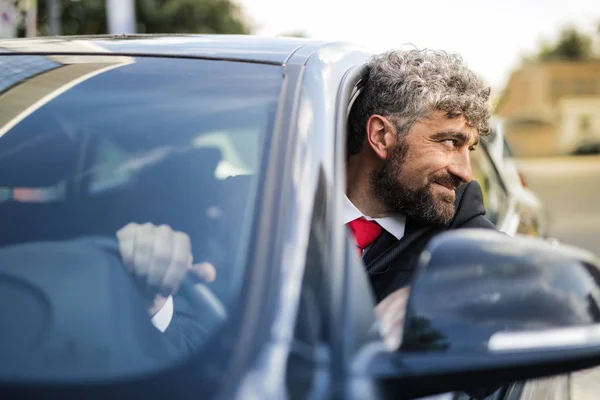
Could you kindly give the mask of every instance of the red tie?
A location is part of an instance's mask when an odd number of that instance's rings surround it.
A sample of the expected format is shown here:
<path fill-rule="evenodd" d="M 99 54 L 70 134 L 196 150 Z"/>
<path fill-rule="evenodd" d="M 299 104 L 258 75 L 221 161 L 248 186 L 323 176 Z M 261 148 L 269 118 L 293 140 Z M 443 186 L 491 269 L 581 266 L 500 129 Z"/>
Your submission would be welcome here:
<path fill-rule="evenodd" d="M 353 233 L 356 243 L 359 249 L 359 254 L 362 256 L 364 250 L 368 247 L 381 235 L 382 231 L 382 227 L 374 221 L 367 220 L 363 217 L 351 221 L 347 224 L 350 229 Z"/>

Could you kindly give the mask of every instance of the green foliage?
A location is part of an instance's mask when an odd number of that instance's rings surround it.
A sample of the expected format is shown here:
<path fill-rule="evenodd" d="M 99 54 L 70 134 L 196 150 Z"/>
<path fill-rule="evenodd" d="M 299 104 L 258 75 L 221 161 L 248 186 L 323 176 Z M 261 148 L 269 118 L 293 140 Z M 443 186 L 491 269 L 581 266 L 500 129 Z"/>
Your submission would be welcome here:
<path fill-rule="evenodd" d="M 220 33 L 241 34 L 248 33 L 249 28 L 244 22 L 239 7 L 230 0 L 136 0 L 136 10 L 139 22 L 138 31 L 149 33 Z"/>
<path fill-rule="evenodd" d="M 241 9 L 230 0 L 136 0 L 135 4 L 138 33 L 219 33 L 242 34 L 249 33 L 250 27 L 243 17 Z M 61 0 L 61 34 L 66 35 L 97 34 L 107 34 L 107 24 L 105 0 Z M 38 0 L 38 28 L 41 35 L 48 35 L 48 13 L 46 0 Z"/>
<path fill-rule="evenodd" d="M 541 44 L 540 48 L 535 55 L 531 56 L 525 57 L 524 61 L 544 62 L 561 60 L 572 61 L 582 61 L 590 59 L 594 57 L 592 46 L 592 38 L 584 33 L 580 32 L 575 28 L 569 26 L 562 29 L 557 40 L 553 44 L 546 41 Z"/>

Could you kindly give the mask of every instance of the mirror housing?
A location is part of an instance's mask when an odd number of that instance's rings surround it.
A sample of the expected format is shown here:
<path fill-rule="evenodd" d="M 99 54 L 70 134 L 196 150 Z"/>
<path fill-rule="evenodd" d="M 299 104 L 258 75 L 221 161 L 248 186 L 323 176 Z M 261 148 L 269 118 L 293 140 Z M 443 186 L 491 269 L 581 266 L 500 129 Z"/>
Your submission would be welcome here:
<path fill-rule="evenodd" d="M 422 254 L 412 285 L 406 312 L 403 341 L 398 353 L 379 354 L 379 359 L 370 363 L 382 381 L 389 383 L 390 390 L 409 398 L 453 391 L 473 391 L 480 388 L 493 388 L 511 382 L 558 374 L 590 367 L 600 363 L 600 262 L 587 253 L 532 237 L 512 237 L 498 232 L 479 229 L 466 229 L 446 232 L 434 238 Z"/>
<path fill-rule="evenodd" d="M 554 246 L 544 241 L 527 237 L 511 237 L 494 231 L 482 230 L 458 230 L 445 233 L 434 239 L 422 254 L 412 287 L 406 314 L 402 352 L 442 351 L 450 353 L 502 352 L 510 349 L 529 350 L 553 344 L 544 340 L 538 334 L 536 343 L 523 343 L 523 332 L 539 332 L 570 327 L 582 327 L 600 323 L 600 289 L 591 273 L 600 274 L 600 268 L 573 256 L 559 246 Z"/>

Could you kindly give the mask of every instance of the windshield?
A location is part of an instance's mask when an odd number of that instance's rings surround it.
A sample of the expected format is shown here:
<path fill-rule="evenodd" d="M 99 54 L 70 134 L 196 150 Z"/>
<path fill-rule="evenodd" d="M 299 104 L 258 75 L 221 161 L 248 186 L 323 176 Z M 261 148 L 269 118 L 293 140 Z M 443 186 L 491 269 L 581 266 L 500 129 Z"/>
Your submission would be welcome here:
<path fill-rule="evenodd" d="M 239 295 L 244 277 L 247 237 L 259 180 L 259 163 L 272 127 L 282 80 L 281 67 L 253 63 L 167 58 L 137 58 L 117 56 L 9 56 L 0 54 L 0 280 L 2 326 L 0 337 L 0 378 L 15 377 L 26 379 L 98 379 L 140 373 L 181 359 L 201 350 L 205 340 L 221 328 Z M 126 227 L 162 227 L 160 232 L 180 232 L 189 238 L 192 256 L 189 264 L 212 263 L 217 274 L 201 288 L 197 274 L 185 280 L 192 289 L 160 294 L 164 300 L 158 308 L 147 307 L 147 290 L 153 289 L 150 281 L 163 257 L 169 264 L 169 254 L 158 254 L 163 242 L 183 237 L 155 234 L 150 246 L 134 248 L 129 265 L 123 257 L 124 242 L 116 235 Z M 157 314 L 167 318 L 156 324 Z"/>

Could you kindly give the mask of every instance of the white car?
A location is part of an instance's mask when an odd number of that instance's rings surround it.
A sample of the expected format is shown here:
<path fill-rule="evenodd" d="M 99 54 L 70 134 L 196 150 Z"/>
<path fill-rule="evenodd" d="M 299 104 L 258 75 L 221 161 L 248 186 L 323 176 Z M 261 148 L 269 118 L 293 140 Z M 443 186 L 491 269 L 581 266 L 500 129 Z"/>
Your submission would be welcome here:
<path fill-rule="evenodd" d="M 524 179 L 517 167 L 509 146 L 504 136 L 502 119 L 494 118 L 492 122 L 492 136 L 482 144 L 482 151 L 475 152 L 472 158 L 473 177 L 481 184 L 484 195 L 484 202 L 488 212 L 487 216 L 500 230 L 512 235 L 519 233 L 545 237 L 547 233 L 547 223 L 546 212 L 541 201 L 535 193 L 527 187 Z"/>

